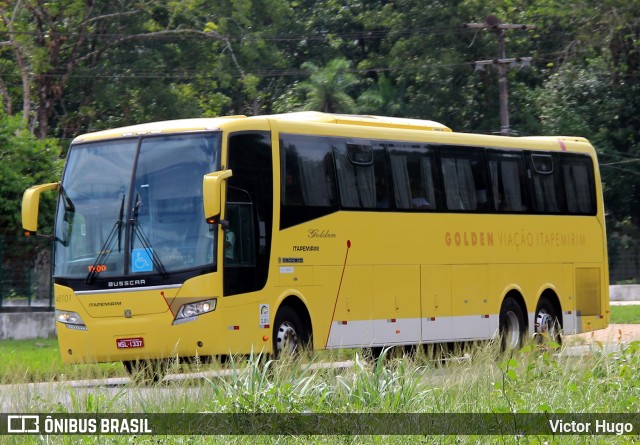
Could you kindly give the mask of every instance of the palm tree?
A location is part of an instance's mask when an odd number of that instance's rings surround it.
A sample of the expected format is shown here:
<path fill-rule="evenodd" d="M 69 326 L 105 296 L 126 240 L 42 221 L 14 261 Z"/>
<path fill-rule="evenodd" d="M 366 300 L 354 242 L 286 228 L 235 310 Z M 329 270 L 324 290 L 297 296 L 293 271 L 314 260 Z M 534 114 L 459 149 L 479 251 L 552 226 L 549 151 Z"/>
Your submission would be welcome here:
<path fill-rule="evenodd" d="M 367 114 L 377 114 L 387 116 L 400 116 L 403 111 L 403 88 L 395 85 L 392 80 L 383 74 L 379 76 L 377 82 L 373 88 L 369 89 L 359 96 L 358 100 L 359 108 L 359 112 Z"/>
<path fill-rule="evenodd" d="M 344 59 L 333 59 L 325 67 L 319 67 L 311 62 L 305 62 L 302 67 L 310 72 L 309 79 L 298 84 L 297 89 L 303 92 L 306 96 L 305 102 L 302 108 L 305 110 L 312 110 L 333 113 L 350 113 L 354 112 L 356 107 L 355 100 L 348 94 L 348 90 L 359 83 L 358 78 L 349 71 L 350 63 Z"/>

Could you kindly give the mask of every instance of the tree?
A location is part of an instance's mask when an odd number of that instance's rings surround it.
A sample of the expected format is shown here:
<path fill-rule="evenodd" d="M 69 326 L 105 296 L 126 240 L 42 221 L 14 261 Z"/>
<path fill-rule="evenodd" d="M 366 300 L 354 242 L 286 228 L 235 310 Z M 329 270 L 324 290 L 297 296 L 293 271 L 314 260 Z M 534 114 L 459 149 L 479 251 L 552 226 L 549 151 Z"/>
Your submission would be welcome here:
<path fill-rule="evenodd" d="M 57 141 L 50 139 L 39 140 L 32 135 L 26 127 L 25 122 L 20 116 L 9 116 L 0 112 L 0 275 L 9 276 L 14 284 L 20 288 L 26 287 L 24 283 L 28 280 L 28 270 L 35 261 L 47 257 L 50 244 L 29 242 L 22 235 L 20 216 L 21 199 L 25 190 L 32 185 L 58 181 L 61 169 Z M 42 199 L 40 225 L 44 230 L 51 229 L 55 207 L 55 194 L 48 194 Z M 50 270 L 41 260 L 41 268 L 47 284 Z M 49 290 L 46 284 L 38 288 L 45 297 Z M 4 296 L 2 286 L 5 279 L 0 281 L 0 297 Z"/>
<path fill-rule="evenodd" d="M 598 151 L 606 205 L 610 264 L 614 266 L 623 250 L 635 252 L 636 262 L 640 257 L 640 170 L 640 137 L 637 130 L 640 126 L 640 58 L 637 50 L 640 37 L 639 7 L 635 4 L 616 0 L 595 2 L 588 8 L 575 8 L 578 13 L 562 16 L 572 25 L 563 24 L 566 51 L 557 60 L 548 63 L 546 79 L 540 87 L 532 92 L 536 98 L 543 131 L 553 134 L 570 134 L 588 137 Z"/>
<path fill-rule="evenodd" d="M 349 113 L 355 110 L 355 100 L 349 95 L 348 91 L 358 84 L 359 80 L 355 75 L 349 72 L 350 65 L 348 61 L 344 59 L 333 59 L 325 67 L 319 67 L 311 62 L 306 62 L 301 67 L 309 71 L 309 79 L 298 84 L 296 89 L 306 96 L 306 98 L 302 109 L 311 110 L 333 113 Z"/>
<path fill-rule="evenodd" d="M 401 87 L 394 85 L 391 79 L 383 74 L 379 76 L 374 87 L 367 90 L 358 97 L 358 108 L 362 114 L 375 114 L 385 116 L 402 116 L 403 108 L 403 98 L 404 94 Z"/>
<path fill-rule="evenodd" d="M 20 96 L 23 104 L 21 113 L 29 122 L 29 128 L 41 139 L 54 133 L 63 137 L 83 127 L 120 125 L 135 120 L 193 116 L 201 112 L 193 98 L 194 91 L 182 86 L 200 76 L 210 81 L 211 75 L 205 68 L 228 61 L 232 71 L 226 73 L 233 86 L 248 94 L 253 102 L 259 99 L 255 78 L 246 73 L 243 57 L 249 48 L 253 50 L 255 59 L 267 51 L 258 51 L 255 40 L 246 45 L 241 45 L 225 32 L 235 30 L 228 22 L 250 29 L 255 17 L 246 15 L 253 11 L 251 2 L 230 2 L 211 11 L 206 1 L 175 2 L 167 0 L 156 2 L 145 0 L 102 2 L 90 0 L 62 0 L 55 2 L 40 0 L 18 0 L 13 3 L 0 2 L 0 29 L 8 38 L 0 43 L 0 58 L 6 69 L 0 75 L 0 92 L 7 115 L 16 113 L 15 98 Z M 20 94 L 10 80 L 17 75 L 21 83 Z M 115 119 L 105 118 L 105 106 L 113 109 Z M 231 15 L 219 17 L 217 22 L 207 20 L 223 12 Z M 284 1 L 272 0 L 269 5 L 283 5 Z M 104 90 L 108 98 L 100 102 Z"/>

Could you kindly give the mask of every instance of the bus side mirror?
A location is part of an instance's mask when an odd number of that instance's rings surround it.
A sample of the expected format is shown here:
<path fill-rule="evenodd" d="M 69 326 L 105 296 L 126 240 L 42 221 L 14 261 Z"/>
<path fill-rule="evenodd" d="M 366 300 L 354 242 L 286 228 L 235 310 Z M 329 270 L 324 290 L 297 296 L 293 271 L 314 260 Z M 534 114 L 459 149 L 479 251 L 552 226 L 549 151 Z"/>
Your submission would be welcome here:
<path fill-rule="evenodd" d="M 57 189 L 59 188 L 59 182 L 51 183 L 34 186 L 26 190 L 23 195 L 22 204 L 22 223 L 24 230 L 28 233 L 36 233 L 38 226 L 38 220 L 40 197 L 41 193 L 47 191 Z"/>
<path fill-rule="evenodd" d="M 220 217 L 222 205 L 222 185 L 224 180 L 232 176 L 232 170 L 225 170 L 204 175 L 203 180 L 203 197 L 205 217 L 207 222 L 211 224 L 220 222 Z"/>

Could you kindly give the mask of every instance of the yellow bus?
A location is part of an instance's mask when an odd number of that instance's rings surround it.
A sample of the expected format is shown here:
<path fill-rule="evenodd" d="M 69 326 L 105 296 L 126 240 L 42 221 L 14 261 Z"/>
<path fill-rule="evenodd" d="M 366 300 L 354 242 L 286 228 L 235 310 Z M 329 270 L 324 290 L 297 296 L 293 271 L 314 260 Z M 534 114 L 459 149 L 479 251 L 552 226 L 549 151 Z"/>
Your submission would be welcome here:
<path fill-rule="evenodd" d="M 221 356 L 262 351 L 275 354 L 307 344 L 315 350 L 348 347 L 374 347 L 491 339 L 501 335 L 506 348 L 518 347 L 526 335 L 586 332 L 603 328 L 609 323 L 608 274 L 604 209 L 596 153 L 586 139 L 577 137 L 509 137 L 456 133 L 440 123 L 424 120 L 306 112 L 252 117 L 238 116 L 158 122 L 87 134 L 72 141 L 61 182 L 31 187 L 23 197 L 23 225 L 26 232 L 37 233 L 39 194 L 56 189 L 59 193 L 54 239 L 55 317 L 62 359 L 68 363 L 122 361 L 128 369 L 169 358 Z"/>

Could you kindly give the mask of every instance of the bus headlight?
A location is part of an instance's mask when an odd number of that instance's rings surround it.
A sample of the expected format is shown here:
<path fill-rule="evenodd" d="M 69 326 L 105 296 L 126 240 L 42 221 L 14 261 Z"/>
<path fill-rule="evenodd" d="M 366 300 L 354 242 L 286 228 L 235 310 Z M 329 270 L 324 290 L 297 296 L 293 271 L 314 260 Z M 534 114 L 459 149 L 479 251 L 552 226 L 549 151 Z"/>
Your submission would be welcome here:
<path fill-rule="evenodd" d="M 214 311 L 216 309 L 217 299 L 213 298 L 215 299 L 211 299 L 193 303 L 186 304 L 180 307 L 176 316 L 175 317 L 173 324 L 186 323 L 184 322 L 193 321 L 197 319 L 199 315 Z"/>
<path fill-rule="evenodd" d="M 55 310 L 55 319 L 59 322 L 65 324 L 68 328 L 72 329 L 81 330 L 88 330 L 84 322 L 78 313 L 69 311 Z"/>

